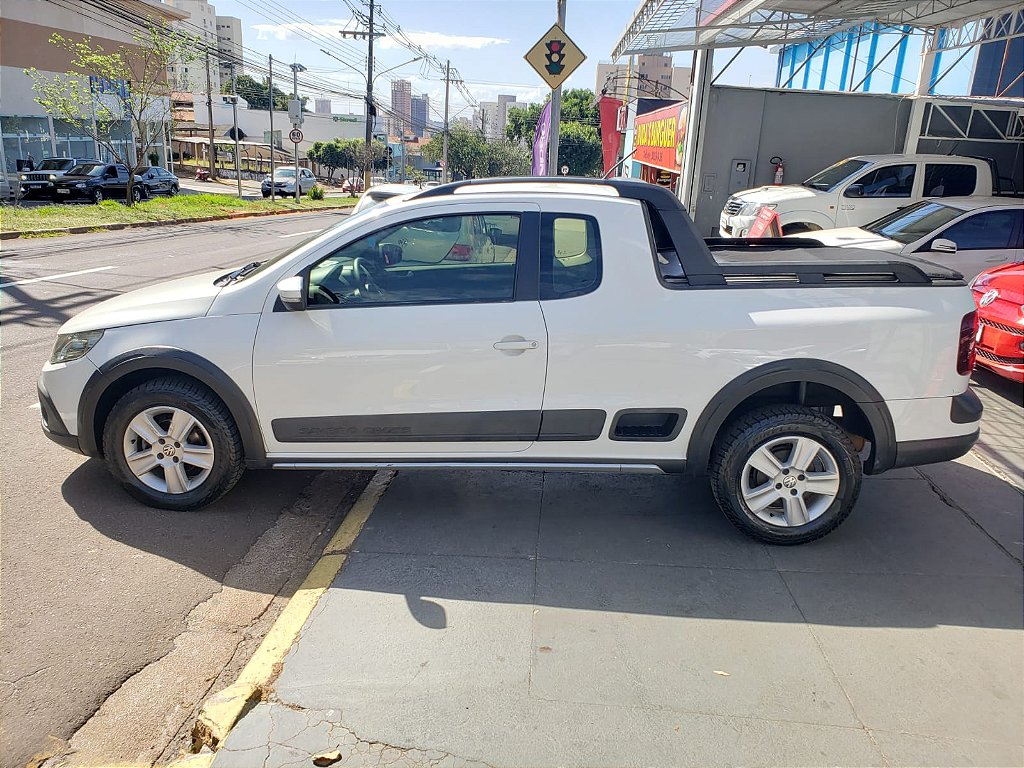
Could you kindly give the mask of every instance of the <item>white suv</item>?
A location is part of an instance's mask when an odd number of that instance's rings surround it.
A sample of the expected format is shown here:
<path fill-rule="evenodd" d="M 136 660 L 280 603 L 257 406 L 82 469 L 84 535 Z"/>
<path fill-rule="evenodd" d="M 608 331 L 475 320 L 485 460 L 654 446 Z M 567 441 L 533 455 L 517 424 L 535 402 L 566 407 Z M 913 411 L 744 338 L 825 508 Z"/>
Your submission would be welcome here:
<path fill-rule="evenodd" d="M 797 242 L 710 251 L 671 192 L 638 181 L 458 182 L 371 209 L 266 262 L 167 282 L 110 299 L 65 322 L 38 384 L 44 430 L 53 440 L 88 455 L 102 455 L 114 476 L 135 496 L 156 507 L 193 510 L 230 490 L 246 467 L 302 468 L 455 467 L 709 473 L 718 504 L 737 527 L 767 542 L 796 543 L 823 536 L 842 522 L 855 503 L 862 473 L 949 459 L 966 452 L 977 438 L 981 404 L 968 388 L 975 334 L 974 301 L 960 276 L 947 269 L 890 254 L 821 249 Z"/>

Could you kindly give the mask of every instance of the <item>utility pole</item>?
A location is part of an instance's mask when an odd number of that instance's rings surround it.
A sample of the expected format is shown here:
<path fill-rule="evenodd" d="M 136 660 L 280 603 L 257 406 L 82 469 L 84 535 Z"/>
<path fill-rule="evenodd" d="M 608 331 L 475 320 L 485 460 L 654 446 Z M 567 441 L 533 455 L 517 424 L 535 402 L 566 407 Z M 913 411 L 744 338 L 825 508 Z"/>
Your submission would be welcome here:
<path fill-rule="evenodd" d="M 560 121 L 561 113 L 561 85 L 552 91 L 550 117 L 551 124 L 550 128 L 547 176 L 557 176 L 559 167 L 558 158 Z M 557 8 L 557 24 L 564 29 L 566 16 L 566 0 L 556 0 Z"/>
<path fill-rule="evenodd" d="M 364 39 L 368 41 L 365 106 L 366 111 L 365 128 L 365 151 L 363 181 L 363 190 L 369 189 L 372 171 L 372 158 L 373 122 L 376 110 L 373 104 L 373 76 L 374 57 L 373 50 L 374 40 L 378 37 L 382 37 L 384 33 L 374 32 L 374 23 L 375 0 L 368 0 L 369 11 L 367 22 L 367 31 L 363 32 L 348 30 L 339 30 L 341 38 Z"/>
<path fill-rule="evenodd" d="M 238 119 L 237 106 L 238 98 L 236 88 L 235 63 L 230 61 L 231 73 L 232 97 L 233 134 L 234 142 L 234 159 L 238 197 L 242 198 L 242 191 L 240 163 L 240 155 L 238 131 Z"/>
<path fill-rule="evenodd" d="M 442 160 L 442 183 L 446 183 L 449 178 L 448 163 L 449 123 L 449 99 L 451 79 L 450 64 L 450 59 L 446 61 L 445 88 L 444 123 Z"/>
<path fill-rule="evenodd" d="M 273 58 L 270 54 L 268 65 L 268 88 L 270 115 L 269 117 L 270 131 L 270 175 L 271 181 L 270 185 L 272 202 L 276 200 L 276 193 L 274 184 L 275 164 L 275 151 L 276 147 L 274 129 L 274 111 L 275 103 L 273 77 Z"/>
<path fill-rule="evenodd" d="M 305 71 L 306 69 L 302 64 L 294 63 L 290 65 L 293 73 L 293 100 L 298 103 L 298 109 L 299 125 L 302 121 L 301 116 L 301 102 L 298 95 L 297 88 L 297 76 L 300 71 Z M 298 202 L 301 198 L 301 189 L 299 169 L 299 163 L 298 142 L 294 142 L 294 172 L 295 186 L 294 199 Z"/>
<path fill-rule="evenodd" d="M 208 126 L 208 161 L 209 175 L 212 180 L 216 175 L 214 159 L 214 128 L 212 102 L 212 86 L 210 70 L 210 56 L 208 48 L 206 54 L 206 74 L 207 96 Z"/>

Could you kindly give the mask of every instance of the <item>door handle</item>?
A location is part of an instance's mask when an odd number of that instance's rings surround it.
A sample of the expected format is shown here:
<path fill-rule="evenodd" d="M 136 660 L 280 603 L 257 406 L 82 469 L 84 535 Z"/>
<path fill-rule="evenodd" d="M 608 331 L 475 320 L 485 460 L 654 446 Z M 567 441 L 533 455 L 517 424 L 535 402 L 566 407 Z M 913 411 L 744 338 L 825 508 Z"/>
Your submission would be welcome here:
<path fill-rule="evenodd" d="M 528 340 L 521 337 L 508 337 L 496 342 L 492 345 L 495 350 L 506 352 L 522 352 L 538 348 L 539 344 L 536 340 Z"/>

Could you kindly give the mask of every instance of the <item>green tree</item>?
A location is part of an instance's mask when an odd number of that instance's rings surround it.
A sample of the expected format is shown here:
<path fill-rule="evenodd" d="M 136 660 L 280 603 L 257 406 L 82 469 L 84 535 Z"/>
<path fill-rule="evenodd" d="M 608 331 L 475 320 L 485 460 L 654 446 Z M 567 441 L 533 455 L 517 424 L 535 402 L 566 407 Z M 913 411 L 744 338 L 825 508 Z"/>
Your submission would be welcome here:
<path fill-rule="evenodd" d="M 559 167 L 566 164 L 569 168 L 569 174 L 577 176 L 600 176 L 603 168 L 602 144 L 596 127 L 578 122 L 561 123 L 559 143 L 558 162 Z"/>
<path fill-rule="evenodd" d="M 525 109 L 516 107 L 507 110 L 507 122 L 505 130 L 506 138 L 510 141 L 517 144 L 532 144 L 534 138 L 536 127 L 543 105 L 531 104 Z"/>
<path fill-rule="evenodd" d="M 474 178 L 474 171 L 478 168 L 486 149 L 486 143 L 480 134 L 463 126 L 455 126 L 449 131 L 448 154 L 448 171 L 450 177 Z M 422 147 L 423 155 L 431 162 L 436 162 L 442 158 L 443 152 L 443 134 L 438 133 Z"/>
<path fill-rule="evenodd" d="M 336 139 L 326 142 L 316 141 L 306 153 L 309 160 L 328 170 L 328 181 L 333 181 L 334 173 L 340 168 L 345 167 L 346 162 L 351 162 L 352 155 L 345 152 L 344 139 Z"/>
<path fill-rule="evenodd" d="M 507 141 L 486 143 L 480 159 L 474 170 L 474 175 L 478 177 L 500 177 L 529 175 L 531 168 L 531 151 L 520 145 Z"/>
<path fill-rule="evenodd" d="M 23 70 L 31 80 L 36 100 L 50 116 L 71 124 L 79 132 L 89 136 L 106 149 L 114 160 L 130 169 L 126 201 L 131 204 L 134 187 L 134 175 L 163 133 L 163 126 L 172 122 L 172 92 L 182 89 L 183 82 L 168 76 L 170 66 L 189 62 L 196 58 L 199 47 L 194 39 L 162 24 L 155 23 L 134 32 L 132 44 L 122 44 L 112 51 L 88 37 L 74 40 L 53 32 L 48 42 L 70 55 L 70 68 L 62 73 L 43 73 L 34 68 Z M 131 142 L 126 140 L 135 137 L 135 153 L 131 149 Z"/>
<path fill-rule="evenodd" d="M 566 91 L 562 94 L 561 115 L 561 123 L 580 123 L 598 128 L 600 123 L 600 113 L 595 100 L 594 92 L 588 89 L 579 88 Z"/>
<path fill-rule="evenodd" d="M 240 74 L 235 77 L 235 85 L 238 95 L 246 101 L 251 109 L 263 111 L 268 111 L 270 101 L 268 79 L 259 81 L 248 75 Z M 273 90 L 275 110 L 285 111 L 290 96 L 275 86 Z M 231 82 L 229 78 L 222 85 L 222 92 L 231 93 Z M 303 96 L 302 100 L 304 105 L 307 99 Z"/>

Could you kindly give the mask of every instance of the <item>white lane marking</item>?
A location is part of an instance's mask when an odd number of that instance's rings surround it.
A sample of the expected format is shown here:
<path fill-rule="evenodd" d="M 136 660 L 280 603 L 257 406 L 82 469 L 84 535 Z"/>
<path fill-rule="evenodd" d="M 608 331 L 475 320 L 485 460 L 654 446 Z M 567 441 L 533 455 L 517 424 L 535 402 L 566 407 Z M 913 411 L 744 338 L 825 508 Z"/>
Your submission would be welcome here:
<path fill-rule="evenodd" d="M 45 281 L 57 280 L 68 277 L 108 270 L 116 268 L 113 265 L 69 272 L 46 276 L 0 283 L 0 288 L 11 286 L 40 282 Z"/>
<path fill-rule="evenodd" d="M 41 404 L 38 402 L 35 403 L 29 406 L 30 409 L 41 409 Z"/>
<path fill-rule="evenodd" d="M 281 235 L 276 236 L 281 239 L 317 233 L 324 231 L 322 229 L 318 229 L 314 230 L 300 232 Z"/>

